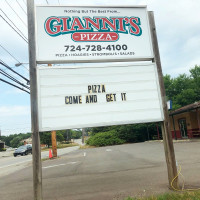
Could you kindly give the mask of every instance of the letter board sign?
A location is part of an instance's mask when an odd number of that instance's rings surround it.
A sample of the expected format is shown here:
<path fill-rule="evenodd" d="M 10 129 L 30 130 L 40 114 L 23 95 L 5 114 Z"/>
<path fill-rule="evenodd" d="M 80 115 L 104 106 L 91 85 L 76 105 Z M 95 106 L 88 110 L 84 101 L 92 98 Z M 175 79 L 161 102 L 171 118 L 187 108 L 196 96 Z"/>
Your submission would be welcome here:
<path fill-rule="evenodd" d="M 45 131 L 66 129 L 90 127 L 125 124 L 140 123 L 163 121 L 162 105 L 161 100 L 156 65 L 154 64 L 129 64 L 122 63 L 118 64 L 108 64 L 96 67 L 89 65 L 83 68 L 82 66 L 76 67 L 62 67 L 58 66 L 54 67 L 38 67 L 38 88 L 39 120 L 39 127 L 40 131 Z"/>
<path fill-rule="evenodd" d="M 105 62 L 110 61 L 120 61 L 151 60 L 153 57 L 147 10 L 146 6 L 138 7 L 80 7 L 58 6 L 36 6 L 36 25 L 37 29 L 36 33 L 37 37 L 37 48 L 36 57 L 38 63 L 55 63 L 78 62 L 86 62 L 101 61 Z"/>

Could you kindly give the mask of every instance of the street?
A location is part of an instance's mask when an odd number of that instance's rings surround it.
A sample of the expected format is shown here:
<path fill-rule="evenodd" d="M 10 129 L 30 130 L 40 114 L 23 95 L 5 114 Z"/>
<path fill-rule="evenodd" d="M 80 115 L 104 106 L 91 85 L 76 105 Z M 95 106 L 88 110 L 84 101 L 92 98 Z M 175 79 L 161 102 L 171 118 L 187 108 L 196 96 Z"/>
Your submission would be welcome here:
<path fill-rule="evenodd" d="M 164 192 L 168 192 L 168 183 L 163 144 L 160 142 L 145 142 L 143 143 L 129 144 L 114 146 L 77 150 L 62 156 L 59 159 L 43 161 L 43 195 L 45 200 L 60 200 L 64 199 L 71 200 L 121 200 L 129 196 L 139 196 L 150 195 Z M 200 141 L 193 141 L 191 142 L 182 142 L 174 143 L 177 163 L 183 168 L 181 172 L 185 178 L 185 187 L 191 188 L 200 186 L 200 176 L 199 172 L 200 168 Z M 2 176 L 0 180 L 0 194 L 1 200 L 22 200 L 33 199 L 32 176 L 32 167 L 30 165 L 7 176 Z"/>
<path fill-rule="evenodd" d="M 6 152 L 6 156 L 8 157 L 0 157 L 0 178 L 3 176 L 7 175 L 20 169 L 22 169 L 28 166 L 32 163 L 32 155 L 30 154 L 26 156 L 20 156 L 14 157 L 13 155 L 13 151 L 11 152 Z M 58 149 L 58 156 L 60 156 L 64 154 L 68 153 L 75 150 L 79 148 L 79 146 L 75 146 L 73 147 L 66 148 L 60 149 Z M 49 151 L 43 151 L 41 154 L 41 158 L 48 158 L 49 156 Z"/>

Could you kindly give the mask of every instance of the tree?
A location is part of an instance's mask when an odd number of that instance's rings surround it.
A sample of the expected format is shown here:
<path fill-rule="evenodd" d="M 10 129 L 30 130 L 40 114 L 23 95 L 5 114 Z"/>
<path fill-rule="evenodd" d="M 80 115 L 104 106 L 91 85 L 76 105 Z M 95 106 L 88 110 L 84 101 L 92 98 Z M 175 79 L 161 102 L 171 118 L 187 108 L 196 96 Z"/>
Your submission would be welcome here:
<path fill-rule="evenodd" d="M 64 141 L 64 137 L 62 133 L 58 132 L 56 132 L 56 140 L 60 142 Z"/>
<path fill-rule="evenodd" d="M 200 100 L 200 66 L 194 65 L 196 66 L 192 69 L 190 69 L 190 74 L 192 75 L 190 75 L 193 80 L 193 83 L 195 84 L 193 84 L 195 92 L 196 92 L 196 99 L 197 101 Z"/>
<path fill-rule="evenodd" d="M 41 144 L 46 144 L 48 147 L 49 149 L 51 142 L 51 132 L 43 132 L 41 133 L 40 134 L 40 138 Z"/>
<path fill-rule="evenodd" d="M 14 138 L 19 137 L 21 138 L 21 141 L 30 137 L 31 137 L 31 133 L 24 133 L 26 134 L 21 133 L 19 134 L 13 134 L 15 135 L 12 134 L 8 136 L 2 136 L 1 135 L 0 140 L 4 141 L 7 146 L 11 146 L 12 147 L 13 143 L 12 141 L 12 145 L 11 142 Z M 18 140 L 16 139 L 15 141 L 14 139 L 14 143 Z M 20 144 L 22 144 L 21 142 Z M 16 145 L 15 146 L 16 148 Z"/>
<path fill-rule="evenodd" d="M 24 142 L 20 142 L 22 141 L 22 137 L 18 136 L 16 137 L 14 137 L 10 142 L 10 146 L 14 148 L 18 147 L 24 144 L 22 143 Z"/>
<path fill-rule="evenodd" d="M 44 132 L 40 133 L 40 140 L 42 144 L 46 144 L 48 147 L 49 148 L 52 142 L 51 141 L 51 132 Z M 56 140 L 60 142 L 64 141 L 64 136 L 62 135 L 63 134 L 57 131 L 56 134 Z"/>
<path fill-rule="evenodd" d="M 199 101 L 200 99 L 200 66 L 197 66 L 197 64 L 194 68 L 190 69 L 190 75 L 182 74 L 175 78 L 171 78 L 171 76 L 169 75 L 165 75 L 164 77 L 164 81 L 166 92 L 167 99 L 168 99 L 172 100 L 173 110 L 175 110 L 186 105 L 194 103 L 195 101 Z"/>
<path fill-rule="evenodd" d="M 71 130 L 71 138 L 74 139 L 80 139 L 82 135 L 82 131 L 80 130 Z"/>

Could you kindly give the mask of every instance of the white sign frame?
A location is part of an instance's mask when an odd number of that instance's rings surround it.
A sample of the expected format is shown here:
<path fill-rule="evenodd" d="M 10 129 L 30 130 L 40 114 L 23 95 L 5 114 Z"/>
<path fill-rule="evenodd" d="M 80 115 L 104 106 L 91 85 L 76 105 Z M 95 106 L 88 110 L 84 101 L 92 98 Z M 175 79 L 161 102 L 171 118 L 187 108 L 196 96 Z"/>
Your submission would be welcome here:
<path fill-rule="evenodd" d="M 132 47 L 132 45 L 129 45 L 128 51 L 124 50 L 122 52 L 122 47 L 121 40 L 119 45 L 113 42 L 105 42 L 105 45 L 102 45 L 100 52 L 96 51 L 96 53 L 102 54 L 96 57 L 95 54 L 89 54 L 82 58 L 78 57 L 72 57 L 68 56 L 73 54 L 64 53 L 64 44 L 62 47 L 62 53 L 57 52 L 56 56 L 57 55 L 64 56 L 69 55 L 64 59 L 60 58 L 58 59 L 54 59 L 52 53 L 48 52 L 46 46 L 43 44 L 42 49 L 40 44 L 46 39 L 44 35 L 39 29 L 39 27 L 43 27 L 38 25 L 37 14 L 37 9 L 43 8 L 47 8 L 49 9 L 53 7 L 58 8 L 64 9 L 65 6 L 56 6 L 50 5 L 46 6 L 38 5 L 36 8 L 36 20 L 37 24 L 36 29 L 36 45 L 37 49 L 36 54 L 36 59 L 38 64 L 45 64 L 68 63 L 77 63 L 100 62 L 114 62 L 137 61 L 149 61 L 154 58 L 152 46 L 152 42 L 150 30 L 147 10 L 147 6 L 111 6 L 113 5 L 105 6 L 93 6 L 79 5 L 81 6 L 73 5 L 67 5 L 66 4 L 66 8 L 87 9 L 85 8 L 96 9 L 145 9 L 145 17 L 144 15 L 145 20 L 141 26 L 145 26 L 142 28 L 145 30 L 142 36 L 143 37 L 137 45 L 139 47 Z M 108 47 L 108 43 L 110 44 L 114 44 L 116 49 L 116 45 L 121 48 L 120 52 L 116 51 L 113 53 L 117 53 L 116 55 L 102 56 L 105 53 L 110 53 L 104 49 Z M 148 51 L 147 56 L 141 56 L 129 55 L 125 56 L 120 54 L 127 53 L 135 53 L 134 48 L 138 49 L 142 46 L 141 44 L 145 45 L 140 49 L 144 49 L 139 54 L 144 51 Z M 124 35 L 119 32 L 121 38 L 127 41 L 126 37 L 129 37 L 128 41 L 125 45 L 130 43 L 130 34 Z M 93 43 L 99 44 L 99 42 L 88 42 L 87 44 L 91 46 L 98 46 Z M 86 45 L 81 46 L 81 51 L 85 52 Z M 60 49 L 61 49 L 60 44 L 57 48 L 54 41 L 54 49 Z M 132 36 L 134 42 L 133 43 L 138 41 L 138 38 L 136 41 L 136 36 Z M 80 46 L 80 43 L 86 43 L 84 42 L 77 42 L 75 47 Z M 60 42 L 60 39 L 56 38 L 52 38 L 58 42 Z M 45 54 L 48 58 L 44 58 L 41 54 Z M 145 38 L 145 42 L 141 43 L 142 42 Z M 71 42 L 70 45 L 74 43 L 76 42 Z M 44 43 L 48 45 L 49 42 Z M 129 52 L 129 47 L 131 49 Z M 95 14 L 92 15 L 95 16 Z M 66 15 L 67 17 L 67 12 Z M 112 46 L 114 45 L 109 45 Z M 138 51 L 140 50 L 135 50 Z"/>

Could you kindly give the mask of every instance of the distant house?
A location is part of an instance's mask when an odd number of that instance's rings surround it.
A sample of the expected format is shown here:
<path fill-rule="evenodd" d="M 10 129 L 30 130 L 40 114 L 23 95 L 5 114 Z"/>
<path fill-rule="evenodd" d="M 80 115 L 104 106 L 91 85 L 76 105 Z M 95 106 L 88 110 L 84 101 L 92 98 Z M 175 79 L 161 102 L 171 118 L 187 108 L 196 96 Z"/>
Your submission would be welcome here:
<path fill-rule="evenodd" d="M 172 135 L 173 138 L 191 138 L 200 137 L 200 102 L 195 102 L 195 103 L 185 106 L 174 111 L 170 113 L 170 123 Z"/>
<path fill-rule="evenodd" d="M 32 138 L 31 137 L 23 140 L 21 141 L 25 144 L 24 145 L 28 144 L 32 144 Z"/>
<path fill-rule="evenodd" d="M 21 141 L 25 144 L 24 145 L 28 144 L 32 144 L 32 137 L 28 138 Z M 41 144 L 41 148 L 44 148 L 48 146 L 45 144 Z"/>
<path fill-rule="evenodd" d="M 5 148 L 5 142 L 1 141 L 0 142 L 0 149 Z"/>

